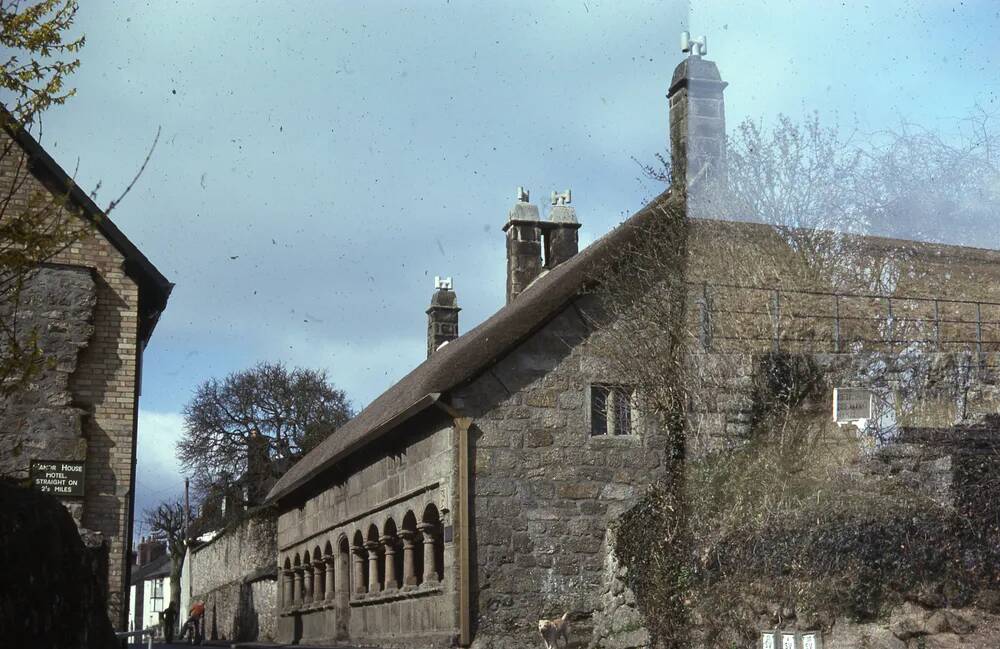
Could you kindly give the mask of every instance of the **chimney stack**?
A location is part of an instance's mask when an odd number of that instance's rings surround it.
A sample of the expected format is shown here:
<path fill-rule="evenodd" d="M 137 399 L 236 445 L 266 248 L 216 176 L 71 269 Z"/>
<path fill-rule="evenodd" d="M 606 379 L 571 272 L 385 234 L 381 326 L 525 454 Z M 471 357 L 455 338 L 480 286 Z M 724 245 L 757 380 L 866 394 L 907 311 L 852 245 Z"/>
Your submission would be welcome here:
<path fill-rule="evenodd" d="M 444 344 L 457 338 L 459 334 L 458 325 L 458 316 L 460 309 L 457 304 L 457 296 L 453 289 L 452 278 L 435 277 L 435 291 L 432 297 L 430 306 L 426 312 L 428 316 L 427 345 L 427 354 L 428 358 Z"/>
<path fill-rule="evenodd" d="M 578 231 L 580 227 L 574 208 L 570 206 L 571 200 L 571 190 L 567 189 L 563 194 L 552 192 L 551 201 L 552 208 L 549 215 L 549 221 L 543 224 L 543 231 L 545 268 L 551 269 L 572 257 L 578 252 Z"/>
<path fill-rule="evenodd" d="M 705 37 L 692 41 L 686 31 L 681 36 L 682 51 L 689 54 L 675 69 L 668 93 L 669 109 L 671 162 L 674 184 L 683 183 L 690 193 L 702 194 L 725 180 L 725 120 L 723 92 L 728 84 L 722 81 L 717 65 L 701 57 L 707 53 L 707 41 Z"/>
<path fill-rule="evenodd" d="M 529 202 L 529 192 L 519 186 L 517 201 L 509 212 L 508 221 L 504 227 L 507 244 L 507 303 L 511 303 L 542 271 L 542 224 L 540 220 L 538 207 Z"/>

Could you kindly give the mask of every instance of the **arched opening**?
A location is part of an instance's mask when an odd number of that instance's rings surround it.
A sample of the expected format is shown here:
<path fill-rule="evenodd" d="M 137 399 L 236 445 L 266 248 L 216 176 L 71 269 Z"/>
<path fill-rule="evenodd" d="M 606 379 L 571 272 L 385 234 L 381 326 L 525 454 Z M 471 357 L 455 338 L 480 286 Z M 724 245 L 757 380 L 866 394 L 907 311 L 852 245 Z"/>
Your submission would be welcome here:
<path fill-rule="evenodd" d="M 306 550 L 303 556 L 302 569 L 302 601 L 305 605 L 311 603 L 313 599 L 313 571 L 312 560 L 310 552 Z"/>
<path fill-rule="evenodd" d="M 351 592 L 353 592 L 350 573 L 350 545 L 346 536 L 342 535 L 339 540 L 338 545 L 337 565 L 336 567 L 337 591 L 340 596 L 341 602 Z"/>
<path fill-rule="evenodd" d="M 365 541 L 361 530 L 356 530 L 353 540 L 353 550 L 355 555 L 354 588 L 352 592 L 361 593 L 367 592 L 369 581 L 369 570 L 368 553 L 365 547 Z"/>
<path fill-rule="evenodd" d="M 415 586 L 423 582 L 423 544 L 417 529 L 417 520 L 412 510 L 405 513 L 402 522 L 402 534 L 404 538 L 404 555 L 407 550 L 411 553 L 409 560 L 404 556 L 404 562 L 410 571 L 404 578 L 405 585 Z"/>
<path fill-rule="evenodd" d="M 315 546 L 313 552 L 313 561 L 314 601 L 319 601 L 325 598 L 325 569 L 322 560 L 322 555 L 319 546 Z"/>
<path fill-rule="evenodd" d="M 385 567 L 379 531 L 375 524 L 371 524 L 368 529 L 367 534 L 367 544 L 366 546 L 369 551 L 369 592 L 381 592 L 385 586 Z"/>
<path fill-rule="evenodd" d="M 444 571 L 444 553 L 443 532 L 438 511 L 434 504 L 428 504 L 423 513 L 420 528 L 424 538 L 424 570 L 426 578 L 434 581 L 443 579 Z"/>
<path fill-rule="evenodd" d="M 303 585 L 301 566 L 301 556 L 296 552 L 293 562 L 293 571 L 291 599 L 291 605 L 296 606 L 301 605 L 303 593 L 302 589 Z"/>

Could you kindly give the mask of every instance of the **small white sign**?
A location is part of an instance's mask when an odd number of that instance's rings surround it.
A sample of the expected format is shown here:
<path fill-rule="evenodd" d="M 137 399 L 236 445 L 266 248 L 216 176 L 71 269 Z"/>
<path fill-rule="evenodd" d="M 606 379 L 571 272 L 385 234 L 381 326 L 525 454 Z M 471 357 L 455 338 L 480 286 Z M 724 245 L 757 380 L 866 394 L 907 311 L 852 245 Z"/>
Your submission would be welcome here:
<path fill-rule="evenodd" d="M 776 649 L 775 640 L 775 634 L 771 632 L 762 632 L 761 649 Z"/>
<path fill-rule="evenodd" d="M 835 388 L 833 395 L 833 418 L 836 423 L 845 423 L 854 421 L 871 419 L 873 408 L 873 396 L 871 391 L 860 388 Z"/>
<path fill-rule="evenodd" d="M 804 634 L 802 637 L 802 649 L 817 649 L 816 637 L 815 634 Z"/>
<path fill-rule="evenodd" d="M 782 634 L 782 649 L 796 649 L 795 636 L 794 634 Z"/>

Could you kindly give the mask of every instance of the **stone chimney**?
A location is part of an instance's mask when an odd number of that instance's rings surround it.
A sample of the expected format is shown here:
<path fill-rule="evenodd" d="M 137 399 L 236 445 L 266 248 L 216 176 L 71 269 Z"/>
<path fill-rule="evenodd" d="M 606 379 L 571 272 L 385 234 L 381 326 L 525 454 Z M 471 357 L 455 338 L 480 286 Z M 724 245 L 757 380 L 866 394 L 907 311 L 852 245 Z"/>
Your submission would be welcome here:
<path fill-rule="evenodd" d="M 689 55 L 675 69 L 668 93 L 669 109 L 671 162 L 674 184 L 684 182 L 689 191 L 701 191 L 725 180 L 725 120 L 723 92 L 728 84 L 722 81 L 716 63 L 702 58 L 707 52 L 707 42 L 704 36 L 693 42 L 685 31 L 681 39 L 682 50 Z"/>
<path fill-rule="evenodd" d="M 544 267 L 550 270 L 575 255 L 578 251 L 578 231 L 580 227 L 574 208 L 570 205 L 571 201 L 571 190 L 567 189 L 563 194 L 552 192 L 551 202 L 552 208 L 549 215 L 549 221 L 542 224 L 544 248 Z"/>
<path fill-rule="evenodd" d="M 444 344 L 457 338 L 459 334 L 458 323 L 458 316 L 460 309 L 457 304 L 457 296 L 453 289 L 452 279 L 435 277 L 435 291 L 432 297 L 430 306 L 426 312 L 428 316 L 427 343 L 427 356 L 429 357 Z"/>
<path fill-rule="evenodd" d="M 529 191 L 519 187 L 517 201 L 509 212 L 508 221 L 503 228 L 506 234 L 507 258 L 507 303 L 511 303 L 542 271 L 542 224 L 540 220 L 538 206 L 529 203 Z"/>

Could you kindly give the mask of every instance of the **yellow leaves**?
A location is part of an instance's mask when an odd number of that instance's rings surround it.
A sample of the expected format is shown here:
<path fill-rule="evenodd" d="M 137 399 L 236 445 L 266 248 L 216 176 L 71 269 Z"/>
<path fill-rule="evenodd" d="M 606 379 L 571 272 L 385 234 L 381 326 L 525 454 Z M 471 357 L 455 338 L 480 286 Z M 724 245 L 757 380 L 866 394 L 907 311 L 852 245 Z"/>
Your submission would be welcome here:
<path fill-rule="evenodd" d="M 32 124 L 35 116 L 53 104 L 61 104 L 73 94 L 73 90 L 63 91 L 65 78 L 76 70 L 80 63 L 78 59 L 69 57 L 79 51 L 85 42 L 83 36 L 64 42 L 64 38 L 72 26 L 78 6 L 76 0 L 42 0 L 26 6 L 22 3 L 0 0 L 0 46 L 15 53 L 0 65 L 0 90 L 7 91 L 11 97 L 3 96 L 3 102 L 11 113 L 23 124 Z"/>

